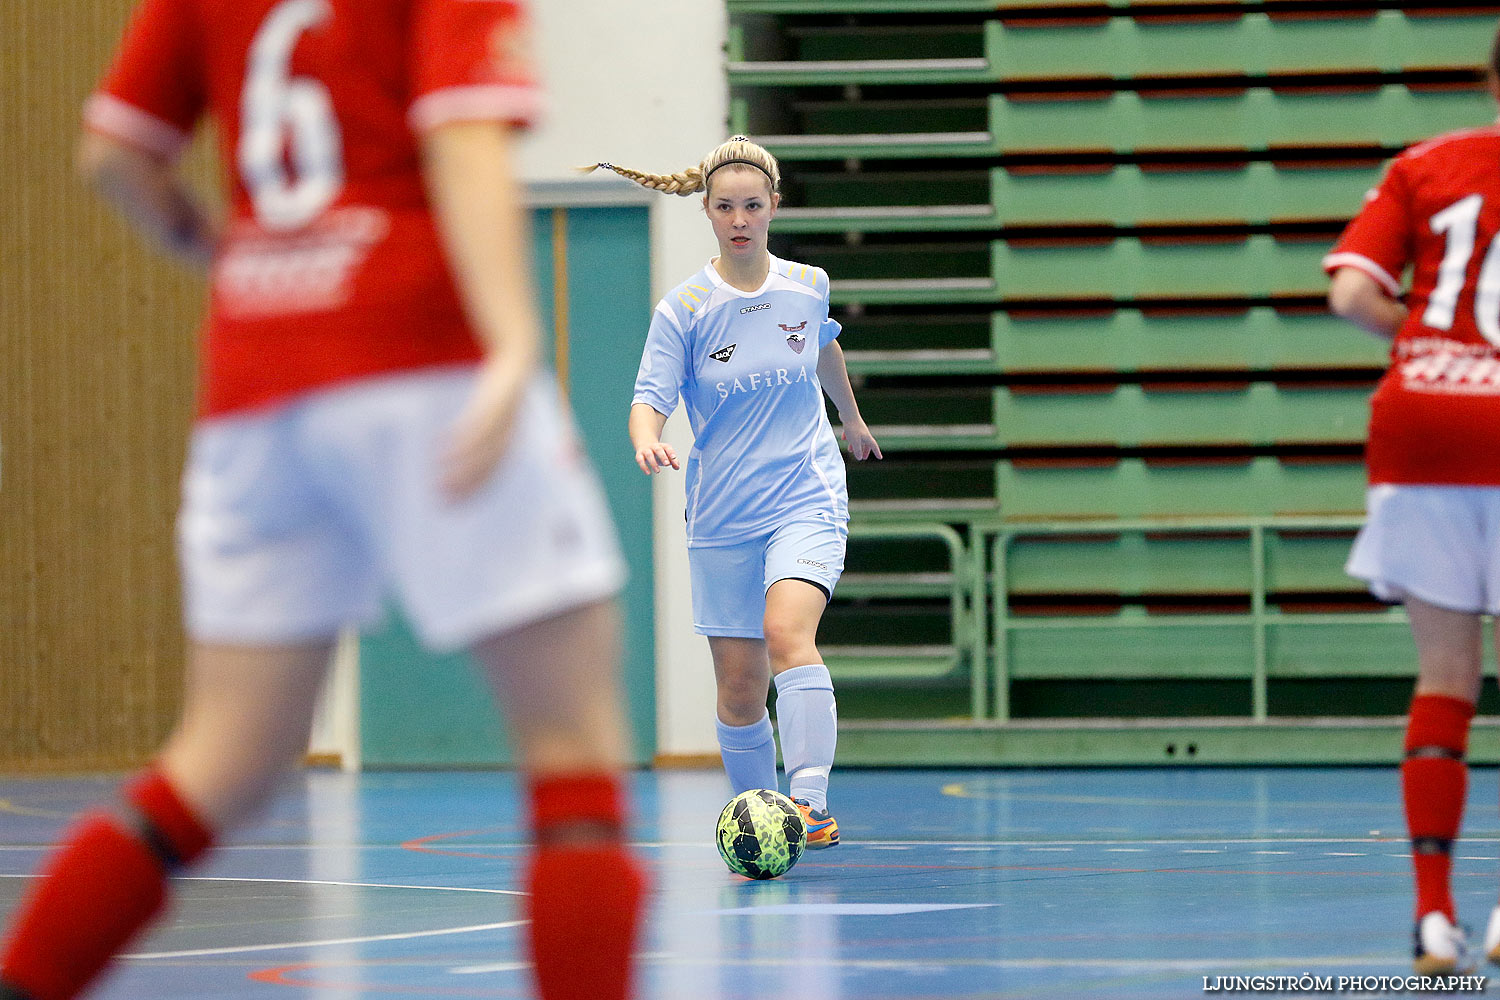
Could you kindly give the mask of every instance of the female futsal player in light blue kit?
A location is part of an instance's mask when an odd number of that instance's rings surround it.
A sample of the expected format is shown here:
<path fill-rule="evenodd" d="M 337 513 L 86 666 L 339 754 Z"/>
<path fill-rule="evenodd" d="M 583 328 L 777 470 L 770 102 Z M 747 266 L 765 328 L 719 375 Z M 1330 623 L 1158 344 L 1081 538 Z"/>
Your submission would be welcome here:
<path fill-rule="evenodd" d="M 772 257 L 765 242 L 779 199 L 779 167 L 767 150 L 738 135 L 711 152 L 699 166 L 675 175 L 656 175 L 600 164 L 647 187 L 684 196 L 704 190 L 703 204 L 719 244 L 720 255 L 665 297 L 655 309 L 638 375 L 629 425 L 637 463 L 647 475 L 679 464 L 673 449 L 659 439 L 667 417 L 684 399 L 695 438 L 686 468 L 686 525 L 695 630 L 708 637 L 717 679 L 717 729 L 722 758 L 735 792 L 777 787 L 773 730 L 766 707 L 769 681 L 774 675 L 782 753 L 791 796 L 805 815 L 810 849 L 835 846 L 839 839 L 837 824 L 828 811 L 827 793 L 836 740 L 836 707 L 831 679 L 814 642 L 818 623 L 843 569 L 847 537 L 848 503 L 843 461 L 821 397 L 825 390 L 839 412 L 844 437 L 856 460 L 882 456 L 856 405 L 829 308 L 829 279 L 822 269 Z"/>

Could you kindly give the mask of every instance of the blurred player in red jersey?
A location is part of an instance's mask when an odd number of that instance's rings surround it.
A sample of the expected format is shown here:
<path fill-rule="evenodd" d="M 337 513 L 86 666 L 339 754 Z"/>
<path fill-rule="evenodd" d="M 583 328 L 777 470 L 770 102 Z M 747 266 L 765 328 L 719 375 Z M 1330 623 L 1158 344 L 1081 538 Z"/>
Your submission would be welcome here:
<path fill-rule="evenodd" d="M 1384 600 L 1404 602 L 1418 649 L 1418 678 L 1406 735 L 1402 783 L 1416 882 L 1415 967 L 1421 973 L 1443 973 L 1466 967 L 1467 942 L 1457 923 L 1450 883 L 1450 849 L 1459 832 L 1466 789 L 1465 747 L 1482 677 L 1482 616 L 1500 613 L 1500 238 L 1500 126 L 1493 125 L 1440 136 L 1401 153 L 1323 263 L 1332 276 L 1329 299 L 1332 311 L 1380 337 L 1393 338 L 1392 364 L 1373 397 L 1367 457 L 1369 472 L 1368 519 L 1351 552 L 1348 569 Z M 1483 944 L 1490 959 L 1500 961 L 1500 911 L 1495 908 Z M 1488 76 L 1491 91 L 1500 101 L 1500 43 L 1497 36 Z M 1409 264 L 1413 271 L 1404 297 L 1400 278 Z"/>
<path fill-rule="evenodd" d="M 511 176 L 512 132 L 532 120 L 538 96 L 525 55 L 525 10 L 505 0 L 143 0 L 104 83 L 87 104 L 79 159 L 84 176 L 144 231 L 184 259 L 209 267 L 212 291 L 202 337 L 201 409 L 186 470 L 179 530 L 189 656 L 184 714 L 156 762 L 124 786 L 119 804 L 76 823 L 16 916 L 0 959 L 0 999 L 61 1000 L 76 996 L 163 906 L 168 875 L 191 863 L 260 803 L 305 749 L 316 695 L 340 627 L 373 618 L 387 586 L 403 603 L 419 636 L 433 649 L 472 649 L 506 710 L 528 780 L 536 847 L 528 876 L 530 945 L 542 998 L 625 998 L 644 880 L 625 847 L 619 772 L 625 738 L 618 697 L 616 595 L 624 573 L 608 511 L 551 379 L 540 366 L 525 216 Z M 211 114 L 232 183 L 229 221 L 219 233 L 179 182 L 174 165 L 196 122 Z"/>

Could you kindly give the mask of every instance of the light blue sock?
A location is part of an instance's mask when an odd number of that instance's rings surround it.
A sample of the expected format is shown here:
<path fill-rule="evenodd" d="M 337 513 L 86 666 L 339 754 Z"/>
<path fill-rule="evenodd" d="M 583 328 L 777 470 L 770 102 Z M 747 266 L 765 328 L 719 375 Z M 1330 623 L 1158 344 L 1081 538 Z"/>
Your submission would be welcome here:
<path fill-rule="evenodd" d="M 835 698 L 830 674 L 825 664 L 818 663 L 792 668 L 774 676 L 778 696 L 776 701 L 783 761 L 790 785 L 790 798 L 806 800 L 813 810 L 827 810 L 827 789 L 835 752 L 837 719 Z"/>
<path fill-rule="evenodd" d="M 717 736 L 723 762 L 735 795 L 754 789 L 766 789 L 777 790 L 776 751 L 772 725 L 767 711 L 758 722 L 743 726 L 731 726 L 716 718 Z"/>

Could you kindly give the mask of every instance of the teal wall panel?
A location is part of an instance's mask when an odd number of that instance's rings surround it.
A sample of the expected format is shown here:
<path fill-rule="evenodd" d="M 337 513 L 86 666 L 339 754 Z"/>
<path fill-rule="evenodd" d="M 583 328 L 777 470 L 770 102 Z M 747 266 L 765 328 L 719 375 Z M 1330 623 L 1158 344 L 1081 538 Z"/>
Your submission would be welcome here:
<path fill-rule="evenodd" d="M 651 312 L 648 209 L 635 205 L 566 207 L 567 362 L 567 390 L 585 446 L 609 496 L 631 575 L 621 599 L 624 624 L 624 681 L 633 731 L 632 758 L 637 764 L 651 761 L 655 746 L 654 572 L 652 562 L 652 514 L 650 481 L 637 471 L 630 454 L 626 425 L 641 340 Z M 511 763 L 511 753 L 500 718 L 477 671 L 466 655 L 436 656 L 422 649 L 394 608 L 382 623 L 361 635 L 361 752 L 365 767 L 436 767 L 499 766 Z M 533 212 L 535 271 L 550 357 L 554 357 L 554 208 Z"/>

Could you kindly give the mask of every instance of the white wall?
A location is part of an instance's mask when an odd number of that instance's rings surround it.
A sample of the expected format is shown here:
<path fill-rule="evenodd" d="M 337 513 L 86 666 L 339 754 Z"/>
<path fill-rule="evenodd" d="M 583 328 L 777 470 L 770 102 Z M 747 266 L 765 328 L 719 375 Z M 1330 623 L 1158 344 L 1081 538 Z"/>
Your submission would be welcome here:
<path fill-rule="evenodd" d="M 539 63 L 550 108 L 544 122 L 521 147 L 523 179 L 548 182 L 580 177 L 571 167 L 604 160 L 658 173 L 670 173 L 695 164 L 727 136 L 727 87 L 724 70 L 725 10 L 719 0 L 661 0 L 643 5 L 615 0 L 532 0 Z M 716 754 L 713 677 L 706 641 L 692 632 L 683 522 L 684 500 L 681 472 L 658 476 L 654 486 L 656 510 L 658 753 L 668 755 Z M 657 299 L 700 268 L 717 249 L 698 199 L 661 195 L 651 208 L 653 297 Z M 685 457 L 692 440 L 681 409 L 670 420 L 663 436 Z M 650 316 L 642 315 L 619 334 L 643 339 Z M 621 461 L 631 461 L 624 432 L 626 414 L 621 414 Z"/>

